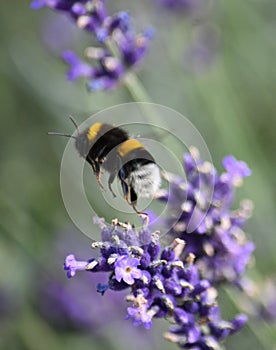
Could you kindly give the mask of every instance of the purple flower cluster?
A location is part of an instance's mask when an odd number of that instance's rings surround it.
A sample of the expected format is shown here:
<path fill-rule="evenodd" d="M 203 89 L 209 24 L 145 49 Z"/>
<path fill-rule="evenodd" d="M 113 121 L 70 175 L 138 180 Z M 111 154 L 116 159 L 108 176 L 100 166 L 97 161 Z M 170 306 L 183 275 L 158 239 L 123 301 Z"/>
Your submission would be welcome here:
<path fill-rule="evenodd" d="M 275 275 L 274 278 L 269 278 L 265 281 L 264 285 L 262 282 L 262 288 L 260 288 L 259 293 L 259 307 L 256 309 L 259 309 L 258 316 L 262 316 L 263 318 L 269 322 L 271 322 L 276 323 L 276 297 L 275 299 L 276 291 L 276 286 Z"/>
<path fill-rule="evenodd" d="M 129 69 L 137 65 L 143 58 L 148 48 L 150 40 L 152 36 L 152 30 L 146 30 L 136 36 L 130 16 L 127 12 L 121 12 L 109 17 L 104 0 L 33 0 L 31 4 L 31 8 L 38 9 L 45 6 L 68 14 L 71 19 L 74 20 L 78 27 L 87 31 L 93 34 L 101 45 L 100 47 L 88 47 L 85 51 L 85 55 L 88 60 L 84 61 L 72 51 L 65 51 L 63 54 L 63 59 L 70 66 L 67 76 L 69 80 L 74 81 L 81 77 L 88 79 L 88 89 L 93 91 L 98 90 L 107 90 L 116 87 L 122 80 Z"/>
<path fill-rule="evenodd" d="M 200 271 L 202 276 L 212 282 L 229 282 L 241 285 L 241 278 L 250 259 L 251 254 L 255 245 L 247 240 L 243 227 L 246 221 L 250 217 L 252 209 L 252 203 L 248 200 L 241 201 L 239 209 L 232 209 L 236 187 L 242 186 L 243 179 L 252 173 L 246 163 L 237 160 L 232 156 L 225 157 L 223 161 L 225 172 L 219 175 L 216 170 L 210 163 L 202 161 L 197 150 L 194 148 L 184 155 L 184 164 L 187 180 L 167 174 L 167 178 L 171 189 L 160 196 L 160 200 L 166 201 L 173 212 L 178 207 L 178 219 L 173 224 L 169 218 L 166 224 L 171 227 L 170 232 L 172 239 L 176 237 L 183 239 L 186 243 L 184 254 L 194 253 L 196 260 L 196 264 Z"/>
<path fill-rule="evenodd" d="M 108 272 L 106 283 L 97 285 L 98 290 L 102 295 L 108 290 L 120 291 L 128 289 L 130 293 L 125 299 L 132 304 L 127 309 L 127 318 L 132 319 L 134 326 L 143 325 L 147 329 L 151 328 L 153 318 L 165 318 L 175 324 L 165 336 L 169 340 L 186 349 L 219 349 L 219 341 L 242 328 L 246 321 L 246 317 L 242 315 L 237 316 L 231 322 L 221 321 L 219 308 L 216 302 L 217 291 L 206 279 L 201 279 L 199 272 L 194 262 L 194 255 L 189 253 L 182 262 L 179 257 L 185 244 L 182 240 L 177 239 L 168 247 L 161 249 L 158 232 L 152 232 L 148 229 L 143 229 L 137 233 L 130 225 L 115 221 L 112 226 L 105 226 L 101 221 L 101 229 L 102 241 L 93 243 L 91 248 L 100 248 L 100 255 L 87 261 L 77 261 L 72 253 L 67 256 L 64 266 L 68 277 L 74 276 L 77 270 L 84 270 L 92 272 Z"/>

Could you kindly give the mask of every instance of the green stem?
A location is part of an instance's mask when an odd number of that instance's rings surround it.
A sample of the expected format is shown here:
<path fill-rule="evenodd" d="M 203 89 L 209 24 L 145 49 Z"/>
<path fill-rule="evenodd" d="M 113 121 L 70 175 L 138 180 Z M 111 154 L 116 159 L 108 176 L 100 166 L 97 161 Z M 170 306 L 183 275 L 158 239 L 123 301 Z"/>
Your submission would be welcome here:
<path fill-rule="evenodd" d="M 131 72 L 130 72 L 126 75 L 125 80 L 125 84 L 134 100 L 137 102 L 146 102 L 151 103 L 152 101 L 146 90 L 141 82 L 135 73 Z"/>
<path fill-rule="evenodd" d="M 128 71 L 124 78 L 124 83 L 128 90 L 134 101 L 138 103 L 141 110 L 144 116 L 146 121 L 157 127 L 160 126 L 160 117 L 157 110 L 156 111 L 157 106 L 153 102 L 147 91 L 137 76 L 133 71 Z M 112 53 L 115 57 L 120 58 L 120 52 L 119 52 L 115 42 L 112 39 L 106 42 L 107 47 Z M 161 129 L 156 129 L 154 132 L 161 138 L 167 137 L 165 131 Z"/>
<path fill-rule="evenodd" d="M 137 76 L 134 72 L 128 72 L 124 80 L 126 86 L 134 101 L 138 103 L 141 110 L 146 120 L 146 121 L 159 128 L 160 124 L 160 113 L 157 112 L 158 105 L 154 104 L 151 99 L 143 85 Z M 160 137 L 158 138 L 164 139 L 167 135 L 165 130 L 161 129 L 155 129 L 154 132 Z M 164 127 L 164 121 L 162 121 L 162 127 Z"/>
<path fill-rule="evenodd" d="M 0 226 L 2 234 L 7 234 L 8 238 L 14 242 L 26 255 L 33 262 L 38 266 L 40 271 L 46 276 L 50 276 L 50 274 L 46 267 L 42 264 L 38 250 L 37 242 L 29 237 L 24 236 L 18 232 L 17 228 L 21 226 L 21 222 L 29 222 L 31 219 L 32 225 L 32 231 L 38 233 L 47 234 L 36 220 L 34 217 L 30 218 L 29 214 L 24 211 L 17 203 L 11 200 L 9 196 L 4 193 L 5 192 L 0 191 L 1 203 L 2 204 L 1 208 L 3 212 L 6 211 L 10 213 L 16 213 L 16 216 L 14 220 L 9 222 L 9 224 L 6 223 L 5 216 L 1 221 Z M 39 250 L 44 247 L 39 246 Z"/>
<path fill-rule="evenodd" d="M 152 101 L 146 90 L 138 78 L 136 74 L 131 71 L 129 71 L 126 75 L 124 79 L 125 84 L 134 100 L 134 101 L 139 102 L 148 102 L 148 103 L 152 102 Z M 109 51 L 117 58 L 120 59 L 120 53 L 117 47 L 115 42 L 111 39 L 106 42 L 106 46 Z"/>

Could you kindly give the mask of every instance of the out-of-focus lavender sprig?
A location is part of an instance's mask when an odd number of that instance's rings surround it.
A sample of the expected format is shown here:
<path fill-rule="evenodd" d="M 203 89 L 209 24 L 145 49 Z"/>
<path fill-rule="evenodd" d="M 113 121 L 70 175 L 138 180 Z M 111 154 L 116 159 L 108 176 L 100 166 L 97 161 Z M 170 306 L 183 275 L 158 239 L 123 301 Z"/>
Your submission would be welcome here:
<path fill-rule="evenodd" d="M 272 323 L 276 326 L 276 278 L 275 274 L 273 275 L 269 275 L 264 278 L 257 275 L 254 281 L 249 280 L 245 282 L 246 291 L 247 293 L 242 295 L 239 301 L 239 307 L 251 316 L 251 318 L 258 322 L 265 320 L 268 323 Z"/>
<path fill-rule="evenodd" d="M 185 49 L 183 62 L 185 70 L 196 74 L 200 74 L 204 72 L 209 70 L 216 61 L 219 55 L 220 47 L 220 32 L 219 28 L 214 25 L 205 23 L 194 28 L 191 38 L 191 42 L 189 46 Z"/>
<path fill-rule="evenodd" d="M 166 201 L 173 212 L 180 208 L 180 216 L 177 222 L 172 226 L 171 219 L 167 219 L 167 224 L 171 227 L 170 234 L 171 239 L 178 237 L 186 241 L 185 254 L 192 253 L 196 256 L 196 264 L 200 271 L 202 276 L 213 283 L 222 282 L 230 282 L 241 286 L 243 273 L 250 259 L 251 254 L 254 249 L 254 244 L 247 240 L 243 227 L 246 221 L 250 217 L 253 205 L 249 200 L 242 200 L 239 208 L 235 210 L 232 209 L 235 193 L 235 188 L 241 186 L 244 178 L 252 174 L 246 163 L 237 160 L 232 156 L 225 157 L 223 161 L 225 172 L 219 175 L 216 170 L 210 163 L 202 161 L 197 150 L 193 147 L 190 152 L 184 154 L 184 164 L 187 180 L 167 174 L 167 179 L 170 185 L 170 190 L 161 194 L 160 199 Z M 186 231 L 192 221 L 195 228 L 191 233 Z M 204 185 L 200 187 L 200 181 L 204 181 Z M 211 197 L 210 190 L 215 189 Z"/>
<path fill-rule="evenodd" d="M 132 304 L 127 309 L 127 318 L 132 319 L 134 326 L 143 325 L 147 329 L 151 328 L 153 318 L 163 318 L 171 321 L 175 324 L 165 336 L 169 340 L 186 349 L 220 349 L 219 341 L 241 329 L 246 321 L 245 315 L 238 315 L 231 322 L 221 321 L 219 308 L 216 301 L 217 291 L 206 279 L 202 279 L 194 262 L 194 254 L 188 254 L 183 262 L 179 258 L 185 245 L 184 241 L 177 239 L 169 246 L 162 249 L 160 244 L 158 232 L 152 232 L 148 229 L 143 229 L 137 233 L 130 225 L 115 221 L 112 226 L 106 226 L 100 221 L 102 241 L 93 243 L 91 248 L 100 248 L 100 255 L 92 258 L 87 261 L 77 261 L 73 254 L 68 255 L 65 261 L 64 268 L 67 272 L 67 277 L 73 277 L 78 270 L 93 272 L 107 272 L 106 282 L 97 286 L 99 292 L 103 294 L 108 290 L 120 291 L 128 289 L 130 293 L 125 299 Z"/>
<path fill-rule="evenodd" d="M 54 242 L 52 242 L 51 253 L 51 276 L 41 276 L 37 285 L 37 292 L 38 298 L 36 306 L 46 320 L 60 330 L 66 330 L 70 329 L 83 332 L 87 331 L 100 334 L 107 320 L 111 322 L 118 314 L 122 314 L 123 304 L 115 293 L 105 304 L 101 303 L 100 295 L 95 290 L 94 285 L 105 280 L 104 274 L 99 274 L 96 279 L 94 274 L 87 274 L 80 277 L 77 284 L 68 284 L 62 277 L 62 270 L 54 268 L 60 263 L 60 256 L 64 256 L 68 250 L 74 248 L 77 254 L 81 254 L 85 256 L 89 256 L 90 250 L 87 246 L 87 241 L 78 239 L 78 231 L 73 229 L 67 229 L 54 235 Z M 90 303 L 91 297 L 96 301 L 95 306 Z M 95 317 L 95 314 L 101 314 L 102 317 Z"/>
<path fill-rule="evenodd" d="M 152 29 L 147 29 L 139 34 L 135 33 L 132 21 L 128 12 L 121 12 L 110 16 L 107 11 L 104 0 L 33 0 L 31 4 L 31 8 L 38 9 L 45 6 L 67 14 L 75 22 L 78 27 L 87 31 L 93 34 L 100 45 L 99 47 L 88 47 L 85 51 L 86 61 L 79 57 L 73 51 L 65 51 L 63 54 L 63 60 L 70 66 L 67 76 L 70 82 L 82 77 L 88 80 L 87 86 L 89 90 L 93 91 L 98 90 L 107 90 L 116 87 L 122 80 L 127 72 L 135 66 L 142 60 L 146 53 L 153 33 Z"/>

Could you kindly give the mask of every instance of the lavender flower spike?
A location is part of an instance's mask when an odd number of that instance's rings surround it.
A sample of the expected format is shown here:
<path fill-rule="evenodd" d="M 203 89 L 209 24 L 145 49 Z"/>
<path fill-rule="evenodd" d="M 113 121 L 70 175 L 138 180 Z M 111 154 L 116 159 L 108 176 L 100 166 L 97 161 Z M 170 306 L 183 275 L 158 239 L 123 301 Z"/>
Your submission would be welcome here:
<path fill-rule="evenodd" d="M 192 252 L 196 258 L 195 263 L 200 271 L 202 277 L 214 283 L 223 282 L 229 282 L 242 286 L 242 278 L 246 267 L 250 261 L 250 257 L 254 249 L 254 244 L 247 240 L 243 227 L 251 213 L 253 206 L 249 200 L 242 200 L 238 209 L 232 209 L 235 193 L 235 188 L 241 185 L 243 179 L 252 173 L 245 162 L 238 161 L 232 156 L 228 156 L 222 161 L 226 172 L 220 175 L 211 164 L 207 167 L 199 157 L 199 153 L 193 150 L 189 153 L 184 154 L 184 164 L 187 180 L 176 178 L 176 176 L 167 176 L 170 186 L 170 192 L 163 193 L 159 200 L 168 201 L 168 205 L 172 212 L 178 208 L 179 217 L 176 223 L 168 219 L 167 224 L 170 228 L 170 236 L 172 240 L 178 237 L 186 242 L 184 256 Z M 190 233 L 188 229 L 192 220 L 194 229 Z M 205 184 L 200 188 L 200 181 Z M 196 222 L 197 218 L 201 219 Z"/>
<path fill-rule="evenodd" d="M 244 325 L 246 318 L 242 315 L 237 316 L 230 322 L 223 321 L 220 317 L 220 312 L 216 300 L 217 292 L 214 287 L 211 287 L 209 282 L 201 278 L 192 254 L 185 255 L 182 262 L 180 256 L 185 246 L 183 241 L 176 239 L 171 245 L 161 249 L 158 232 L 152 232 L 145 228 L 138 232 L 134 231 L 131 225 L 122 224 L 114 219 L 114 227 L 104 226 L 103 220 L 99 220 L 102 232 L 102 241 L 93 243 L 92 248 L 100 247 L 100 254 L 96 259 L 92 258 L 90 263 L 82 263 L 78 265 L 72 256 L 67 257 L 66 265 L 72 276 L 77 268 L 95 273 L 107 272 L 107 284 L 98 284 L 96 289 L 103 294 L 107 288 L 119 292 L 126 289 L 130 292 L 125 301 L 132 303 L 127 309 L 127 319 L 131 318 L 134 326 L 142 325 L 147 329 L 151 328 L 154 317 L 170 320 L 175 324 L 165 336 L 169 340 L 186 349 L 220 349 L 219 341 L 236 332 Z"/>
<path fill-rule="evenodd" d="M 90 91 L 114 89 L 123 80 L 128 71 L 138 64 L 145 57 L 153 31 L 147 30 L 137 35 L 135 34 L 130 15 L 126 12 L 121 12 L 110 16 L 107 12 L 104 0 L 85 0 L 81 1 L 77 0 L 33 0 L 30 6 L 34 9 L 38 9 L 45 6 L 67 14 L 76 24 L 79 28 L 87 31 L 92 34 L 101 45 L 100 47 L 88 48 L 84 50 L 86 54 L 87 62 L 83 61 L 70 51 L 63 52 L 63 59 L 70 67 L 67 75 L 69 80 L 73 81 L 81 77 L 87 79 L 87 86 Z"/>

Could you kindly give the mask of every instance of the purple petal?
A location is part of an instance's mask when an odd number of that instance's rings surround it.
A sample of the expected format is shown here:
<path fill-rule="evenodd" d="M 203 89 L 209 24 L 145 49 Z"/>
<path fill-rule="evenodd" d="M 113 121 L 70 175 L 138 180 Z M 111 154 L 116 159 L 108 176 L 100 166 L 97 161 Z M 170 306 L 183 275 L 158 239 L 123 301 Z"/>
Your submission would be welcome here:
<path fill-rule="evenodd" d="M 86 13 L 86 9 L 84 5 L 78 2 L 76 3 L 72 6 L 71 10 L 74 14 L 78 16 L 85 15 Z"/>
<path fill-rule="evenodd" d="M 237 176 L 246 177 L 251 175 L 251 170 L 250 170 L 245 162 L 236 160 L 236 158 L 231 155 L 227 155 L 223 160 L 223 165 L 227 172 L 234 176 Z"/>
<path fill-rule="evenodd" d="M 120 281 L 122 280 L 124 276 L 124 272 L 122 268 L 118 267 L 116 267 L 115 270 L 115 277 L 118 282 L 122 282 Z"/>
<path fill-rule="evenodd" d="M 234 318 L 231 323 L 232 323 L 233 331 L 231 332 L 236 332 L 240 330 L 245 325 L 247 321 L 247 316 L 243 314 L 242 314 L 240 315 L 239 315 Z"/>
<path fill-rule="evenodd" d="M 198 341 L 201 335 L 201 331 L 199 327 L 195 325 L 195 326 L 190 328 L 188 332 L 188 335 L 187 339 L 189 343 L 194 343 Z"/>
<path fill-rule="evenodd" d="M 126 266 L 128 258 L 126 255 L 122 255 L 124 256 L 121 256 L 117 259 L 115 263 L 115 267 L 122 267 Z"/>
<path fill-rule="evenodd" d="M 136 279 L 138 279 L 142 277 L 142 275 L 143 275 L 141 270 L 137 269 L 133 269 L 131 272 L 131 276 Z"/>
<path fill-rule="evenodd" d="M 62 55 L 63 60 L 70 66 L 70 68 L 67 74 L 69 81 L 73 81 L 80 77 L 89 77 L 93 76 L 94 70 L 90 65 L 82 61 L 74 52 L 70 51 L 64 51 Z"/>
<path fill-rule="evenodd" d="M 114 88 L 118 85 L 118 81 L 116 79 L 112 79 L 108 77 L 104 76 L 103 77 L 89 81 L 87 85 L 88 89 L 91 91 L 110 90 Z"/>
<path fill-rule="evenodd" d="M 127 273 L 123 275 L 123 278 L 124 282 L 130 285 L 134 284 L 135 280 L 134 279 L 130 274 Z"/>
<path fill-rule="evenodd" d="M 133 267 L 137 267 L 140 263 L 138 259 L 134 258 L 130 258 L 129 260 L 128 258 L 127 264 L 128 266 Z"/>
<path fill-rule="evenodd" d="M 133 307 L 128 307 L 127 310 L 129 316 L 133 316 L 136 315 L 137 311 L 137 309 Z"/>
<path fill-rule="evenodd" d="M 71 254 L 66 257 L 64 265 L 64 270 L 68 271 L 67 272 L 67 277 L 69 278 L 73 277 L 76 273 L 77 270 L 85 270 L 87 265 L 87 262 L 85 261 L 78 261 L 76 260 L 74 255 L 72 254 Z"/>

